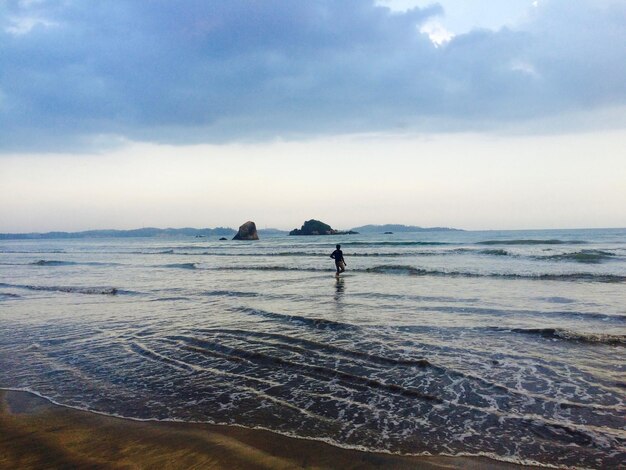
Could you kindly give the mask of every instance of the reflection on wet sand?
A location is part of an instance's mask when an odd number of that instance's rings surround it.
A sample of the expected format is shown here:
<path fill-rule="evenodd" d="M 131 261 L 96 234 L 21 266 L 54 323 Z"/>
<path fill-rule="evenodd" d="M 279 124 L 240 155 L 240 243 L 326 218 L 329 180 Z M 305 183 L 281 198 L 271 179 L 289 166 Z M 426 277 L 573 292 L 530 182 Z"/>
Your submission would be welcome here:
<path fill-rule="evenodd" d="M 481 459 L 433 457 L 408 457 L 361 452 L 337 448 L 324 443 L 291 438 L 260 430 L 202 424 L 153 422 L 146 422 L 120 419 L 54 405 L 46 400 L 25 392 L 0 391 L 0 469 L 79 468 L 99 469 L 122 468 L 146 468 L 259 469 L 323 468 L 362 469 L 386 468 L 403 469 L 511 469 L 522 467 Z"/>

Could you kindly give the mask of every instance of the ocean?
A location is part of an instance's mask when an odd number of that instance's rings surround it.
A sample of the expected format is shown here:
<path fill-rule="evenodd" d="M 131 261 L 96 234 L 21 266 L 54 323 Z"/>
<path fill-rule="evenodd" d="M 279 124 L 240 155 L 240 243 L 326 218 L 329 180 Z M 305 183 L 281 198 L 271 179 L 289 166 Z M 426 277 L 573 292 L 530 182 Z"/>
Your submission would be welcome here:
<path fill-rule="evenodd" d="M 274 236 L 252 242 L 220 241 L 215 238 L 128 238 L 0 241 L 0 388 L 31 391 L 63 405 L 134 419 L 204 422 L 261 428 L 296 437 L 323 440 L 341 447 L 406 454 L 480 455 L 516 463 L 583 468 L 626 468 L 626 229 L 604 230 L 433 232 L 306 237 Z M 330 254 L 340 242 L 348 265 L 345 275 L 336 280 Z"/>

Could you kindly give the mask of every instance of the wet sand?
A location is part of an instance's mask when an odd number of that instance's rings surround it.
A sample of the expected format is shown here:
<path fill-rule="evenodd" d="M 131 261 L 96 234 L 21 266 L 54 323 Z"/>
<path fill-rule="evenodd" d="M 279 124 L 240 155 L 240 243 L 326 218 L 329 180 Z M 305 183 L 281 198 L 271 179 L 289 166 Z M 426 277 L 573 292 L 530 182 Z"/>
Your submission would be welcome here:
<path fill-rule="evenodd" d="M 0 469 L 112 468 L 137 469 L 143 468 L 182 469 L 288 469 L 295 468 L 362 469 L 525 469 L 532 468 L 498 462 L 484 458 L 409 457 L 342 449 L 320 442 L 290 438 L 265 431 L 226 426 L 184 423 L 144 422 L 115 418 L 55 405 L 28 392 L 0 391 Z"/>

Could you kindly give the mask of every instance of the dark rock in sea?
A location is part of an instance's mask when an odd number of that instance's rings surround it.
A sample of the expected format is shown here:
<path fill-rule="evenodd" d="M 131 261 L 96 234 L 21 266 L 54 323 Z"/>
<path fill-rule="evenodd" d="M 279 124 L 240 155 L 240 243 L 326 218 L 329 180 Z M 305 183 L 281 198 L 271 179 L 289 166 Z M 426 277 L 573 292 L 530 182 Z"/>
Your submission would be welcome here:
<path fill-rule="evenodd" d="M 333 229 L 331 226 L 318 220 L 312 219 L 305 222 L 300 229 L 295 229 L 290 232 L 289 231 L 289 235 L 333 235 L 352 234 L 356 234 L 359 232 L 350 231 L 346 232 Z"/>
<path fill-rule="evenodd" d="M 222 237 L 218 239 L 221 241 L 225 241 L 228 239 L 224 237 Z"/>
<path fill-rule="evenodd" d="M 288 235 L 329 235 L 336 231 L 330 227 L 331 226 L 315 219 L 310 219 L 312 220 L 305 221 L 301 228 L 292 230 Z"/>
<path fill-rule="evenodd" d="M 239 227 L 238 233 L 233 237 L 233 240 L 259 240 L 255 223 L 251 221 L 248 221 Z"/>
<path fill-rule="evenodd" d="M 392 234 L 394 233 L 390 231 L 386 231 L 386 232 L 383 233 L 385 234 Z"/>

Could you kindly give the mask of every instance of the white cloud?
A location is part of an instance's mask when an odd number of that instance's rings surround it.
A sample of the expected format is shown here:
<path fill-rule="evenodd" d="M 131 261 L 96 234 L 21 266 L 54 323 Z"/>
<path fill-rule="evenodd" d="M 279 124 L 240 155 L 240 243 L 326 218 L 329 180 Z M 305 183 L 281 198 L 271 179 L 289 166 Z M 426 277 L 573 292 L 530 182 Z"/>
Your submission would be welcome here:
<path fill-rule="evenodd" d="M 447 43 L 453 39 L 455 35 L 446 29 L 440 22 L 436 21 L 429 21 L 420 28 L 420 32 L 427 34 L 429 38 L 434 45 L 438 47 L 443 45 Z"/>
<path fill-rule="evenodd" d="M 511 70 L 520 72 L 524 74 L 532 77 L 536 79 L 540 78 L 540 75 L 535 67 L 531 63 L 516 59 L 511 64 Z"/>
<path fill-rule="evenodd" d="M 31 17 L 13 17 L 8 19 L 8 25 L 4 28 L 7 33 L 18 36 L 30 33 L 34 28 L 39 27 L 48 28 L 58 26 L 58 23 L 43 18 Z"/>
<path fill-rule="evenodd" d="M 518 23 L 526 14 L 528 9 L 532 6 L 531 0 L 404 0 L 377 0 L 377 4 L 387 7 L 394 11 L 402 12 L 415 7 L 424 7 L 435 3 L 441 5 L 443 13 L 439 19 L 446 29 L 456 34 L 466 33 L 474 29 L 488 29 L 497 30 L 505 26 L 511 27 Z"/>
<path fill-rule="evenodd" d="M 404 12 L 413 8 L 418 8 L 424 6 L 424 2 L 420 0 L 376 0 L 375 4 L 389 8 L 393 11 L 400 12 Z M 431 2 L 428 4 L 437 3 L 435 2 Z"/>

